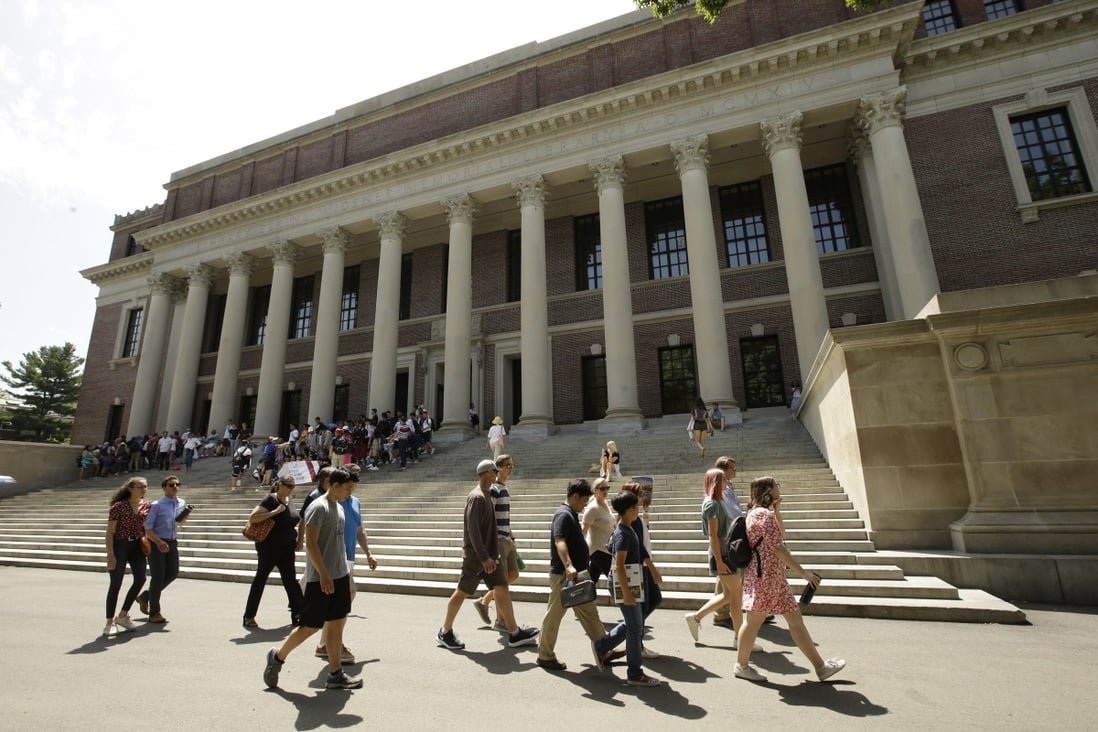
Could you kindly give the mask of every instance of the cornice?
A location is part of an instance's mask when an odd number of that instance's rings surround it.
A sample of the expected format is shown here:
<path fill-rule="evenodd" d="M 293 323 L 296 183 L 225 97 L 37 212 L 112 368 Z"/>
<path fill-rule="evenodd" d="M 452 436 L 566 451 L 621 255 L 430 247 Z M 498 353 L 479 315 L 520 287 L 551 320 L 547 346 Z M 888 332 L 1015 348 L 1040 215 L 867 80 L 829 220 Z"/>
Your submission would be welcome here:
<path fill-rule="evenodd" d="M 141 275 L 150 271 L 153 263 L 153 256 L 151 252 L 142 253 L 89 268 L 80 271 L 81 276 L 98 286 L 113 280 L 130 278 Z"/>
<path fill-rule="evenodd" d="M 1067 0 L 1002 18 L 915 41 L 911 44 L 904 57 L 904 77 L 917 76 L 943 70 L 954 71 L 959 64 L 984 62 L 990 57 L 1019 52 L 1032 53 L 1045 45 L 1061 45 L 1073 35 L 1094 35 L 1098 30 L 1098 6 L 1091 0 Z"/>
<path fill-rule="evenodd" d="M 116 214 L 111 230 L 116 231 L 120 228 L 130 225 L 144 219 L 154 217 L 159 218 L 163 216 L 164 206 L 161 202 L 149 206 L 143 209 L 133 211 L 123 215 Z"/>
<path fill-rule="evenodd" d="M 895 60 L 909 44 L 920 19 L 918 1 L 870 14 L 864 17 L 667 72 L 409 148 L 376 160 L 366 161 L 266 193 L 136 233 L 137 242 L 150 251 L 353 192 L 387 186 L 442 164 L 467 164 L 486 154 L 499 154 L 573 128 L 622 120 L 634 113 L 645 113 L 694 98 L 703 98 L 721 91 L 797 77 L 816 70 L 830 70 L 843 61 L 886 52 Z"/>

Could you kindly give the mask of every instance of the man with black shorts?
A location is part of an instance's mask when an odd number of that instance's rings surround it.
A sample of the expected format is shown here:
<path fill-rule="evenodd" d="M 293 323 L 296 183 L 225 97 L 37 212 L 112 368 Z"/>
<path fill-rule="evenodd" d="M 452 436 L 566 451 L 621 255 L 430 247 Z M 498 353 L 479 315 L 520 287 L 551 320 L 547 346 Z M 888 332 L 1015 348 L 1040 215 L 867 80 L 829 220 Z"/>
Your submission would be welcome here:
<path fill-rule="evenodd" d="M 349 497 L 352 486 L 348 471 L 337 469 L 330 472 L 326 494 L 310 503 L 304 519 L 307 560 L 304 578 L 306 585 L 300 626 L 294 630 L 279 649 L 270 648 L 263 677 L 268 688 L 276 687 L 283 664 L 292 651 L 320 629 L 326 627 L 327 641 L 337 647 L 341 647 L 343 630 L 351 604 L 350 579 L 344 543 L 345 514 L 338 502 Z M 326 682 L 327 689 L 353 689 L 362 687 L 363 680 L 344 674 L 339 655 L 331 654 L 328 660 L 329 672 Z"/>
<path fill-rule="evenodd" d="M 463 602 L 474 593 L 482 578 L 489 589 L 496 589 L 497 613 L 504 619 L 509 633 L 507 643 L 511 648 L 537 643 L 538 630 L 519 627 L 516 622 L 504 568 L 499 561 L 498 531 L 494 506 L 488 492 L 499 471 L 493 460 L 484 459 L 477 466 L 478 485 L 468 496 L 464 515 L 463 538 L 463 562 L 459 584 L 449 599 L 444 622 L 437 634 L 437 643 L 451 650 L 463 650 L 465 646 L 453 633 L 453 623 Z"/>

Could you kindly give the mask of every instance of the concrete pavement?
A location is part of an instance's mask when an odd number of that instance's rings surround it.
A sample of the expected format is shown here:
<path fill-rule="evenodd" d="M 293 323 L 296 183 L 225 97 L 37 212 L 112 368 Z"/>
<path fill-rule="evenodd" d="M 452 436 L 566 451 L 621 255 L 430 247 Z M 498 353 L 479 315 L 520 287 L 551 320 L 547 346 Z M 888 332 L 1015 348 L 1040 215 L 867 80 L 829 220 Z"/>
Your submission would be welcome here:
<path fill-rule="evenodd" d="M 279 690 L 267 690 L 261 679 L 266 649 L 281 642 L 289 629 L 282 587 L 268 585 L 258 618 L 263 630 L 246 631 L 240 621 L 248 585 L 180 579 L 164 593 L 163 608 L 171 623 L 102 640 L 106 574 L 0 566 L 0 617 L 4 631 L 0 652 L 0 685 L 4 698 L 0 730 L 115 730 L 140 726 L 166 730 L 309 729 L 361 726 L 383 730 L 520 728 L 527 732 L 545 729 L 723 729 L 744 724 L 754 729 L 1095 729 L 1091 697 L 1098 685 L 1098 609 L 1025 607 L 1031 625 L 1018 626 L 810 617 L 806 622 L 824 657 L 844 656 L 849 666 L 830 683 L 818 684 L 781 624 L 765 627 L 760 641 L 767 651 L 752 658 L 770 682 L 758 685 L 732 678 L 731 631 L 714 628 L 706 618 L 696 647 L 679 611 L 656 611 L 646 644 L 662 653 L 645 668 L 668 682 L 655 690 L 627 686 L 621 661 L 602 674 L 594 668 L 586 637 L 569 613 L 562 623 L 556 655 L 570 667 L 560 674 L 535 667 L 536 647 L 508 649 L 499 634 L 481 626 L 473 607 L 463 607 L 454 629 L 468 647 L 458 654 L 435 646 L 434 636 L 444 612 L 445 598 L 360 593 L 347 626 L 346 642 L 359 658 L 349 672 L 363 676 L 366 687 L 354 692 L 323 690 L 325 663 L 313 656 L 310 642 L 295 651 L 284 667 Z M 523 625 L 539 626 L 544 607 L 516 602 L 517 617 Z M 621 617 L 615 608 L 599 607 L 604 622 Z M 501 702 L 500 713 L 492 715 L 489 700 Z"/>

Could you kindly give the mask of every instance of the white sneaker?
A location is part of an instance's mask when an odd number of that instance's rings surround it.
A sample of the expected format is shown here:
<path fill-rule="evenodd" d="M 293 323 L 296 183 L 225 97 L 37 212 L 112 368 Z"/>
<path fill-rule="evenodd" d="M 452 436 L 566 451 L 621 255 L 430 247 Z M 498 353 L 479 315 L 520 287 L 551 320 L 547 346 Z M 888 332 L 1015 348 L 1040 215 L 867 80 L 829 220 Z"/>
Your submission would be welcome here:
<path fill-rule="evenodd" d="M 742 665 L 737 663 L 734 668 L 734 677 L 755 682 L 764 682 L 768 679 L 750 665 Z"/>
<path fill-rule="evenodd" d="M 660 654 L 646 646 L 642 645 L 641 652 L 642 657 L 646 659 L 655 659 L 660 657 Z"/>
<path fill-rule="evenodd" d="M 819 681 L 824 681 L 836 674 L 844 668 L 846 663 L 844 659 L 835 658 L 826 660 L 822 666 L 816 670 L 817 676 Z"/>
<path fill-rule="evenodd" d="M 115 625 L 119 628 L 128 631 L 137 631 L 137 626 L 131 619 L 127 613 L 122 613 L 115 618 Z"/>
<path fill-rule="evenodd" d="M 700 624 L 693 612 L 687 612 L 684 617 L 690 633 L 695 643 L 697 643 L 699 639 L 699 632 Z"/>
<path fill-rule="evenodd" d="M 105 639 L 111 636 L 115 626 L 114 625 L 113 621 L 107 621 L 103 630 L 102 635 Z"/>
<path fill-rule="evenodd" d="M 758 642 L 754 642 L 752 646 L 752 653 L 765 651 L 762 646 Z M 738 638 L 734 638 L 732 643 L 731 650 L 738 650 Z"/>

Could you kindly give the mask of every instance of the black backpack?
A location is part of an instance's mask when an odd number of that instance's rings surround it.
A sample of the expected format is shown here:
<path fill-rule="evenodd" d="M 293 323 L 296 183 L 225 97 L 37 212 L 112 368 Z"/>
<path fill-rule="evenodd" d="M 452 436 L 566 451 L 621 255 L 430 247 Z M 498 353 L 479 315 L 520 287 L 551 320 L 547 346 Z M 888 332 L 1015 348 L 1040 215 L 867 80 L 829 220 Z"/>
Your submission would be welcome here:
<path fill-rule="evenodd" d="M 764 537 L 760 538 L 753 546 L 749 540 L 746 527 L 746 515 L 740 515 L 733 522 L 725 538 L 725 559 L 738 569 L 743 569 L 749 566 L 753 558 L 755 559 L 757 576 L 762 577 L 761 559 L 757 547 L 762 542 Z"/>

